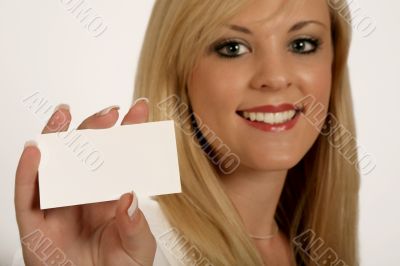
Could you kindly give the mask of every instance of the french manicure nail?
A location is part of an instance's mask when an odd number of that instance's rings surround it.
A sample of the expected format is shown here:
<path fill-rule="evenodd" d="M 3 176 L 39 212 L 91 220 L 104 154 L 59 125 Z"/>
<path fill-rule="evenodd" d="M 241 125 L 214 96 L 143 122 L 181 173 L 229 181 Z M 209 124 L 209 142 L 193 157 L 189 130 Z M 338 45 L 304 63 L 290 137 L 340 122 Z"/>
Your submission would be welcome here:
<path fill-rule="evenodd" d="M 131 220 L 133 220 L 137 211 L 138 207 L 138 201 L 136 193 L 133 191 L 132 190 L 133 198 L 132 202 L 128 210 L 128 214 Z"/>
<path fill-rule="evenodd" d="M 54 112 L 55 112 L 62 109 L 64 110 L 68 110 L 68 111 L 70 110 L 70 106 L 67 104 L 60 104 L 55 107 Z"/>
<path fill-rule="evenodd" d="M 117 105 L 113 105 L 115 106 L 111 106 L 107 108 L 106 108 L 99 112 L 94 115 L 96 116 L 102 116 L 106 115 L 112 111 L 113 110 L 118 110 L 121 108 Z"/>
<path fill-rule="evenodd" d="M 28 140 L 30 141 L 26 141 L 24 145 L 24 149 L 27 147 L 35 146 L 36 148 L 38 146 L 37 142 L 33 140 Z"/>
<path fill-rule="evenodd" d="M 132 108 L 134 106 L 141 101 L 147 101 L 145 102 L 149 103 L 149 99 L 145 97 L 141 97 L 141 98 L 136 99 L 132 105 Z"/>

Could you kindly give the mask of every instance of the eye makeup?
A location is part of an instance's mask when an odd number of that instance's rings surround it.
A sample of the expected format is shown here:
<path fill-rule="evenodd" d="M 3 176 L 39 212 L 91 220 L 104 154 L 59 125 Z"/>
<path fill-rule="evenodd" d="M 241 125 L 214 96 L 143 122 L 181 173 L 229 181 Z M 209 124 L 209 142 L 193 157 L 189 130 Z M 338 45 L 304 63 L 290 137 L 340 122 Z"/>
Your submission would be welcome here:
<path fill-rule="evenodd" d="M 212 53 L 217 53 L 218 56 L 225 59 L 232 59 L 240 57 L 245 54 L 253 52 L 253 50 L 248 43 L 238 39 L 232 38 L 228 38 L 216 42 L 212 45 L 210 49 Z M 298 55 L 304 55 L 316 53 L 320 49 L 322 44 L 322 39 L 318 38 L 303 36 L 305 37 L 299 37 L 289 43 L 288 50 Z"/>

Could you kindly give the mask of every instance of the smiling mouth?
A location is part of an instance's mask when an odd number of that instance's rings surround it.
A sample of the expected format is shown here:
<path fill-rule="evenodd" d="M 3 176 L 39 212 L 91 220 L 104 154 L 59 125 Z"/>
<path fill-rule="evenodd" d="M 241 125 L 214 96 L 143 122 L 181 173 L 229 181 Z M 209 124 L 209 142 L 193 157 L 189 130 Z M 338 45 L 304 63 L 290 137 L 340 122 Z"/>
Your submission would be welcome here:
<path fill-rule="evenodd" d="M 304 106 L 297 107 L 291 104 L 285 104 L 278 106 L 266 106 L 254 108 L 248 110 L 238 111 L 236 113 L 246 120 L 253 122 L 260 122 L 271 125 L 277 125 L 284 124 L 296 118 L 299 114 L 304 112 Z"/>

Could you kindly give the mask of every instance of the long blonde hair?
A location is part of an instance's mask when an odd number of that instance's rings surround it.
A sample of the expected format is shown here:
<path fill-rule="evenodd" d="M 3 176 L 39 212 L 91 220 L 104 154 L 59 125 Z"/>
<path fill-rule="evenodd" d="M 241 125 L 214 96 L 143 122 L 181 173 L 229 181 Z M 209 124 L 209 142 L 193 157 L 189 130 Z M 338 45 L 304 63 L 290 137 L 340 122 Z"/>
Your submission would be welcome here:
<path fill-rule="evenodd" d="M 136 78 L 134 98 L 145 97 L 150 99 L 150 121 L 175 120 L 178 155 L 183 193 L 159 196 L 155 197 L 171 224 L 181 232 L 206 260 L 202 260 L 201 265 L 206 265 L 205 261 L 213 265 L 263 265 L 263 261 L 252 240 L 248 237 L 241 219 L 229 198 L 223 189 L 215 166 L 208 158 L 194 137 L 195 133 L 191 121 L 185 118 L 190 116 L 190 109 L 185 108 L 177 113 L 176 105 L 169 105 L 161 110 L 159 103 L 174 95 L 183 105 L 190 106 L 186 86 L 193 67 L 206 46 L 212 42 L 218 28 L 241 10 L 248 1 L 238 0 L 156 0 L 145 37 Z M 313 146 L 299 164 L 289 171 L 276 214 L 276 219 L 281 229 L 290 240 L 310 229 L 348 265 L 358 265 L 357 242 L 358 200 L 359 176 L 356 165 L 348 163 L 342 154 L 331 145 L 327 137 L 320 135 Z M 330 5 L 333 43 L 335 57 L 332 69 L 333 80 L 329 111 L 350 132 L 355 136 L 354 122 L 347 64 L 351 33 L 348 17 L 338 13 L 338 9 Z M 295 252 L 297 263 L 311 266 L 311 258 L 291 242 L 291 248 Z M 330 137 L 343 144 L 345 140 L 340 138 L 341 132 L 333 132 Z M 342 5 L 341 11 L 347 11 L 347 5 L 344 1 L 333 1 Z M 347 143 L 346 147 L 352 150 L 356 143 Z M 312 245 L 308 251 L 313 252 L 316 247 Z"/>

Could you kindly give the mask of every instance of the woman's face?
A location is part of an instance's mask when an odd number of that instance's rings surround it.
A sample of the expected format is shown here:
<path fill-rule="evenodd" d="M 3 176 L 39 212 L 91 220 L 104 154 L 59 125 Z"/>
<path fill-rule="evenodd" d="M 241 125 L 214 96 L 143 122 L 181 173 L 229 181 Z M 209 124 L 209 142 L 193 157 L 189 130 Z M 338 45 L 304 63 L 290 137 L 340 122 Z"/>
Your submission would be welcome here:
<path fill-rule="evenodd" d="M 333 58 L 329 10 L 326 1 L 318 0 L 290 1 L 256 0 L 235 17 L 220 31 L 219 38 L 215 40 L 201 56 L 192 72 L 188 85 L 188 91 L 194 113 L 240 158 L 241 166 L 262 170 L 286 170 L 297 164 L 310 148 L 318 136 L 318 130 L 292 105 L 307 96 L 311 96 L 328 108 L 331 86 L 331 70 Z M 308 109 L 303 110 L 306 114 Z"/>

